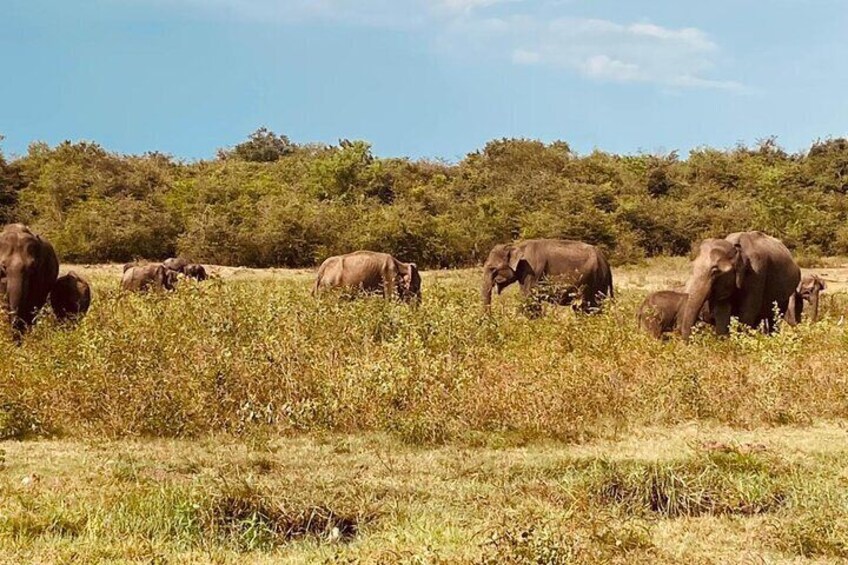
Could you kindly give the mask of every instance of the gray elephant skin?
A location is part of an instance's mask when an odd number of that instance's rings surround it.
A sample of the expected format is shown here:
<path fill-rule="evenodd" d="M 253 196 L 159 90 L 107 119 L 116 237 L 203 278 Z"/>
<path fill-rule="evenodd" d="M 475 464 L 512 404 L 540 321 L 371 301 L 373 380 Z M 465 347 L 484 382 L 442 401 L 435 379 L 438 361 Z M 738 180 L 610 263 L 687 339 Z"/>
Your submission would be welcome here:
<path fill-rule="evenodd" d="M 137 265 L 127 264 L 124 267 L 121 283 L 121 289 L 132 292 L 143 292 L 151 290 L 173 290 L 175 286 L 177 278 L 177 273 L 160 264 Z"/>
<path fill-rule="evenodd" d="M 646 297 L 639 310 L 637 317 L 639 327 L 653 337 L 659 339 L 665 334 L 678 330 L 684 309 L 690 295 L 684 292 L 669 290 L 652 292 Z"/>
<path fill-rule="evenodd" d="M 776 305 L 780 316 L 785 316 L 789 303 L 799 284 L 801 277 L 800 270 L 789 251 L 780 240 L 760 232 L 741 232 L 728 235 L 725 239 L 707 239 L 702 242 L 692 266 L 692 274 L 687 284 L 689 299 L 684 311 L 681 327 L 681 336 L 688 338 L 705 302 L 709 301 L 710 313 L 715 322 L 716 333 L 723 336 L 728 333 L 731 316 L 737 317 L 742 323 L 754 328 L 765 322 L 765 332 L 773 331 L 776 321 L 774 311 Z"/>
<path fill-rule="evenodd" d="M 397 297 L 405 301 L 419 301 L 421 297 L 421 278 L 415 263 L 403 263 L 389 254 L 363 250 L 326 259 L 319 268 L 313 288 L 313 295 L 318 296 L 324 289 L 335 288 L 357 289 L 369 293 L 381 293 L 387 298 Z"/>
<path fill-rule="evenodd" d="M 525 297 L 529 297 L 540 283 L 551 283 L 558 290 L 545 298 L 549 301 L 560 304 L 572 304 L 587 312 L 596 310 L 604 299 L 614 297 L 612 273 L 604 254 L 597 247 L 581 242 L 568 240 L 536 239 L 517 243 L 496 245 L 489 254 L 483 266 L 481 297 L 483 305 L 488 308 L 491 303 L 492 290 L 496 288 L 499 295 L 506 287 L 518 282 Z"/>
<path fill-rule="evenodd" d="M 88 311 L 91 301 L 91 293 L 90 284 L 76 273 L 72 271 L 57 279 L 50 294 L 50 302 L 53 310 L 58 320 L 63 321 L 77 320 Z"/>
<path fill-rule="evenodd" d="M 32 324 L 39 310 L 43 307 L 58 276 L 59 266 L 56 254 L 51 244 L 22 224 L 9 224 L 0 233 L 0 294 L 4 299 L 4 306 L 12 327 L 18 333 L 26 331 Z"/>
<path fill-rule="evenodd" d="M 790 299 L 786 315 L 786 321 L 793 325 L 800 323 L 805 309 L 805 303 L 809 304 L 811 312 L 810 315 L 810 321 L 815 324 L 818 320 L 819 314 L 819 301 L 820 293 L 826 289 L 825 281 L 816 275 L 805 275 L 801 280 L 794 294 Z"/>
<path fill-rule="evenodd" d="M 208 279 L 208 275 L 203 265 L 192 263 L 183 258 L 169 258 L 162 263 L 166 268 L 198 281 L 204 281 Z"/>

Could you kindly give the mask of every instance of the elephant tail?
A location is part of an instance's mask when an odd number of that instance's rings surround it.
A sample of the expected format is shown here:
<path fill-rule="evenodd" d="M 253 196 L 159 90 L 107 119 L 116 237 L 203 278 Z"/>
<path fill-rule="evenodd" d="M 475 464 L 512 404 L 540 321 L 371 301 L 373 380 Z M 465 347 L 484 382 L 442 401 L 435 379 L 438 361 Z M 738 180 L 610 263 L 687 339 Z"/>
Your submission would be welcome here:
<path fill-rule="evenodd" d="M 318 296 L 323 277 L 324 273 L 325 266 L 322 264 L 318 271 L 311 293 L 314 298 Z"/>

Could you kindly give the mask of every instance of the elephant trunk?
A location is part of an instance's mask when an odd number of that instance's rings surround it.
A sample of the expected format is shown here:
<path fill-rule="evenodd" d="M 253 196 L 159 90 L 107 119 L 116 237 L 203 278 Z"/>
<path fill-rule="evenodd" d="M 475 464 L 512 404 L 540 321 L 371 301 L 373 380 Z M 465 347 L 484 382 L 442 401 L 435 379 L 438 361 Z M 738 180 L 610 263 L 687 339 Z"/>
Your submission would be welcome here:
<path fill-rule="evenodd" d="M 484 270 L 483 279 L 481 290 L 481 295 L 482 303 L 485 308 L 489 308 L 491 304 L 491 299 L 494 283 L 494 271 Z"/>
<path fill-rule="evenodd" d="M 8 315 L 13 328 L 21 332 L 30 321 L 28 318 L 29 314 L 26 310 L 26 286 L 24 283 L 24 273 L 19 273 L 8 278 L 7 288 L 8 306 L 9 308 Z"/>
<path fill-rule="evenodd" d="M 704 305 L 710 294 L 711 286 L 708 282 L 701 282 L 690 290 L 688 299 L 683 309 L 683 315 L 680 328 L 681 332 L 681 336 L 685 339 L 689 339 L 692 329 L 695 324 Z"/>
<path fill-rule="evenodd" d="M 819 290 L 815 290 L 811 293 L 810 297 L 811 317 L 810 316 L 811 323 L 815 323 L 818 321 L 819 309 Z"/>
<path fill-rule="evenodd" d="M 787 310 L 784 319 L 791 326 L 797 325 L 802 321 L 803 307 L 803 299 L 798 291 L 796 291 L 791 295 L 787 306 Z"/>

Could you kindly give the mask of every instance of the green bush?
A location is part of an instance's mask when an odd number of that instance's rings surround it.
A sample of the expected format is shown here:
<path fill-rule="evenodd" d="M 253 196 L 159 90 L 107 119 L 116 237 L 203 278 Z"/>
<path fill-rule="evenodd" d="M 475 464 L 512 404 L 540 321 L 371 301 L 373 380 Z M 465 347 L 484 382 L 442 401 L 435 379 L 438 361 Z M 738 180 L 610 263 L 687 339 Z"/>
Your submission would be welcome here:
<path fill-rule="evenodd" d="M 757 228 L 782 238 L 789 247 L 807 256 L 848 253 L 844 226 L 848 215 L 848 140 L 816 141 L 808 153 L 786 154 L 771 137 L 752 147 L 741 146 L 726 150 L 699 148 L 683 159 L 676 154 L 619 156 L 598 151 L 579 157 L 563 142 L 546 143 L 522 139 L 496 139 L 456 164 L 374 156 L 367 142 L 342 140 L 337 146 L 299 145 L 263 128 L 235 148 L 222 150 L 216 160 L 183 163 L 158 153 L 132 157 L 111 153 L 94 143 L 33 144 L 26 156 L 8 162 L 0 156 L 0 219 L 29 222 L 55 244 L 62 260 L 83 262 L 122 261 L 135 257 L 159 258 L 178 252 L 204 262 L 260 266 L 313 266 L 327 255 L 366 248 L 390 252 L 428 269 L 477 265 L 494 244 L 519 238 L 550 237 L 579 239 L 602 246 L 615 265 L 657 255 L 685 255 L 697 239 Z"/>

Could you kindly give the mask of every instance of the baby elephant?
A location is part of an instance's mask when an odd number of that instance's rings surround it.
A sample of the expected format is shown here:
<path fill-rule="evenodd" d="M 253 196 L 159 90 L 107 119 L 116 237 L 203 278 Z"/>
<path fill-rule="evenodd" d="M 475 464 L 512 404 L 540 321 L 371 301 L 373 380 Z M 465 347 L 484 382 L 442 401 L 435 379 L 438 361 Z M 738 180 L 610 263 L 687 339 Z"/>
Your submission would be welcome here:
<path fill-rule="evenodd" d="M 121 282 L 121 289 L 133 292 L 143 292 L 149 290 L 173 290 L 177 280 L 177 273 L 165 267 L 161 264 L 138 265 L 128 264 L 124 266 L 124 271 Z"/>
<path fill-rule="evenodd" d="M 57 318 L 61 321 L 76 320 L 80 318 L 88 311 L 91 300 L 91 292 L 89 284 L 76 273 L 72 271 L 56 280 L 50 294 L 50 303 Z"/>
<path fill-rule="evenodd" d="M 813 324 L 818 321 L 819 307 L 819 294 L 826 289 L 826 284 L 818 275 L 805 275 L 801 280 L 795 292 L 790 298 L 786 314 L 785 319 L 790 325 L 795 325 L 801 322 L 805 302 L 809 304 L 811 309 L 810 320 Z"/>
<path fill-rule="evenodd" d="M 688 294 L 684 292 L 665 290 L 651 293 L 643 302 L 638 313 L 638 318 L 639 327 L 655 338 L 659 339 L 666 333 L 670 333 L 678 329 L 681 318 L 688 299 Z"/>

